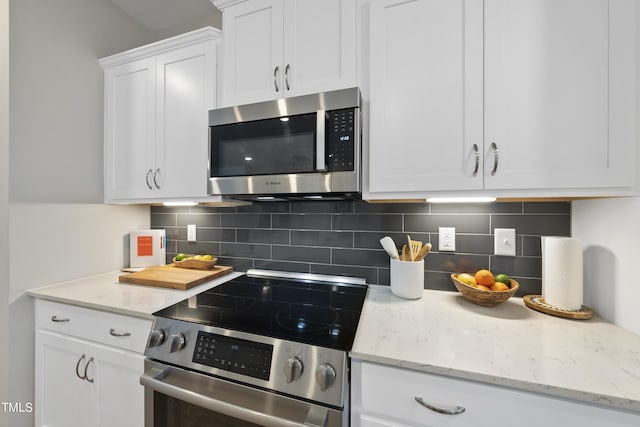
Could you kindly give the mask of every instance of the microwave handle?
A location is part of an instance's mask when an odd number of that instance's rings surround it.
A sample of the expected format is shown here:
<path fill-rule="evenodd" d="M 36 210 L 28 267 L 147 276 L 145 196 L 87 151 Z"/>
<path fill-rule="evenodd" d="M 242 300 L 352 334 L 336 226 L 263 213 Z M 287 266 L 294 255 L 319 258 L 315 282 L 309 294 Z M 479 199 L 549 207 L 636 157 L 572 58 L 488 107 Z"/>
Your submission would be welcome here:
<path fill-rule="evenodd" d="M 325 110 L 317 110 L 316 137 L 316 171 L 323 172 L 327 171 L 327 168 L 325 158 L 326 153 L 325 150 L 326 146 L 325 133 Z"/>

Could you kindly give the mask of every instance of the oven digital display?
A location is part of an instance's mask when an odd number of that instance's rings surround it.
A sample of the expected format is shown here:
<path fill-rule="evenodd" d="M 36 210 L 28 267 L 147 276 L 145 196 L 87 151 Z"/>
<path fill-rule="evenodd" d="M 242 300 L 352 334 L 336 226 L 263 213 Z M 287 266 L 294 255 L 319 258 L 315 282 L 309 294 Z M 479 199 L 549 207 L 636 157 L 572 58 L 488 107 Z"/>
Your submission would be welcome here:
<path fill-rule="evenodd" d="M 199 331 L 192 361 L 204 365 L 269 381 L 273 349 L 272 345 L 254 342 L 212 333 Z"/>

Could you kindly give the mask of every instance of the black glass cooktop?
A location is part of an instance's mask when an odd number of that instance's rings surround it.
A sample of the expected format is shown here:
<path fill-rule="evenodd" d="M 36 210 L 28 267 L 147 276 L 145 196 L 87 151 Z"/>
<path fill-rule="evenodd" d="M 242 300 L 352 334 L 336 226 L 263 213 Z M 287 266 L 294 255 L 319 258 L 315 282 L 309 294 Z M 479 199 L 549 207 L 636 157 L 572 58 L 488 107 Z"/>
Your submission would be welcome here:
<path fill-rule="evenodd" d="M 263 277 L 250 277 L 243 275 L 155 313 L 157 316 L 277 338 L 347 351 L 351 350 L 367 289 L 366 285 Z"/>

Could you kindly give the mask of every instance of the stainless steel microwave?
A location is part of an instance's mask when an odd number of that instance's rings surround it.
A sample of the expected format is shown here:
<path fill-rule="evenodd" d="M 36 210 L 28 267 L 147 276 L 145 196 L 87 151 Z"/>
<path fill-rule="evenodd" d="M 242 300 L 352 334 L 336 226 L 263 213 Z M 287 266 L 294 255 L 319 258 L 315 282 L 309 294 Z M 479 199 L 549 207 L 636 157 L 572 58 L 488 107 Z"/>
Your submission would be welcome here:
<path fill-rule="evenodd" d="M 209 111 L 209 194 L 254 201 L 293 199 L 333 199 L 358 198 L 361 192 L 361 96 L 358 87 L 219 109 Z"/>

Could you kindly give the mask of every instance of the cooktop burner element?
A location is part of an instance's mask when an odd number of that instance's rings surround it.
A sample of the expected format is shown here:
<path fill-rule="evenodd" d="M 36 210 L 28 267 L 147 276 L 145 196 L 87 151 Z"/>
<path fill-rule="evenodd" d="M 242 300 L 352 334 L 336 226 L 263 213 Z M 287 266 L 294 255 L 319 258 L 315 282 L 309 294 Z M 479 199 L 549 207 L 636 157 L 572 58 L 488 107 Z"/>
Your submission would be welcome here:
<path fill-rule="evenodd" d="M 348 351 L 352 346 L 367 288 L 364 284 L 349 283 L 350 278 L 345 278 L 345 283 L 338 283 L 321 281 L 324 276 L 316 275 L 291 275 L 287 277 L 276 277 L 244 275 L 153 314 L 156 316 L 198 323 L 204 325 L 225 328 Z"/>
<path fill-rule="evenodd" d="M 155 317 L 145 353 L 149 361 L 229 380 L 336 408 L 345 408 L 349 393 L 348 352 L 352 347 L 367 291 L 365 279 L 313 274 L 250 270 L 247 273 L 155 313 Z"/>

